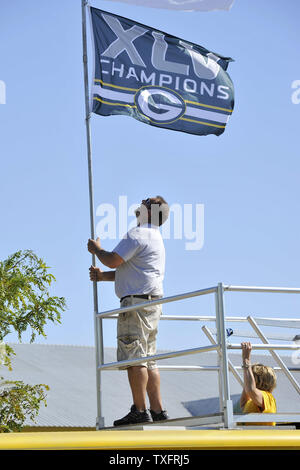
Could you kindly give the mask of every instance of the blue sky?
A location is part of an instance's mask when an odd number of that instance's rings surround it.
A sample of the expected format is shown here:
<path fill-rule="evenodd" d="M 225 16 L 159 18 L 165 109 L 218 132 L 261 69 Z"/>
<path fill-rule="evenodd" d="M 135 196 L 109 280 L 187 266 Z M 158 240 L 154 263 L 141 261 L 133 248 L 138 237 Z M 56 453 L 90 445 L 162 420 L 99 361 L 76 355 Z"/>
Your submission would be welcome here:
<path fill-rule="evenodd" d="M 286 286 L 299 287 L 299 198 L 300 194 L 299 129 L 300 106 L 292 102 L 292 82 L 299 79 L 299 1 L 236 0 L 230 12 L 189 13 L 150 9 L 106 1 L 93 0 L 93 6 L 133 19 L 195 43 L 234 59 L 227 70 L 235 86 L 235 108 L 224 135 L 201 137 L 151 127 L 124 116 L 101 117 L 92 115 L 92 130 L 95 207 L 107 202 L 118 208 L 119 196 L 127 196 L 129 206 L 146 197 L 161 193 L 170 204 L 204 204 L 204 244 L 202 250 L 186 251 L 185 240 L 165 240 L 167 257 L 164 287 L 166 297 L 218 284 Z M 57 280 L 52 290 L 53 294 L 65 297 L 68 305 L 60 326 L 47 325 L 47 339 L 38 338 L 38 343 L 94 345 L 92 287 L 87 273 L 92 259 L 85 248 L 90 232 L 84 105 L 80 1 L 67 0 L 47 2 L 14 0 L 2 6 L 0 22 L 0 79 L 6 83 L 6 105 L 0 105 L 1 199 L 1 260 L 19 249 L 32 249 L 47 262 Z M 227 315 L 248 315 L 299 318 L 299 299 L 298 295 L 242 294 L 225 294 Z M 182 349 L 207 343 L 198 324 L 161 322 L 158 346 L 163 349 Z M 212 296 L 165 305 L 165 314 L 214 314 Z M 103 311 L 119 307 L 112 283 L 99 285 L 99 310 Z M 116 323 L 109 320 L 104 323 L 105 346 L 115 346 Z M 112 250 L 119 240 L 103 240 L 103 247 Z"/>

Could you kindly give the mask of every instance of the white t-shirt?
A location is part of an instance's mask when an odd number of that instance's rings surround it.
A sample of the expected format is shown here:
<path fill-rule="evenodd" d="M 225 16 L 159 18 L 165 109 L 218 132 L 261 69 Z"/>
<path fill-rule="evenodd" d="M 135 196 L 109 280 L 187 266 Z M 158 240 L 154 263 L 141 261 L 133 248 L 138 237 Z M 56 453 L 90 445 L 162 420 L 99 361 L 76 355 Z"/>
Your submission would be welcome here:
<path fill-rule="evenodd" d="M 127 295 L 142 294 L 163 295 L 163 288 L 162 284 L 164 276 L 165 266 L 165 252 L 163 240 L 158 227 L 148 224 L 139 227 L 135 227 L 128 232 L 113 251 L 123 258 L 124 262 L 116 269 L 115 278 L 115 291 L 117 296 L 121 298 Z"/>

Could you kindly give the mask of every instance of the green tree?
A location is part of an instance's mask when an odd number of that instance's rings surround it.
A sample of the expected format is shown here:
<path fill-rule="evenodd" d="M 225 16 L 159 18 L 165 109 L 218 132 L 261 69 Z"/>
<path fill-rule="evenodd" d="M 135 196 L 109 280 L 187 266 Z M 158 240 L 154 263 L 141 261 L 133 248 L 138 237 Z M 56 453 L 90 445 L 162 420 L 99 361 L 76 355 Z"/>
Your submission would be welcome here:
<path fill-rule="evenodd" d="M 25 384 L 21 381 L 12 381 L 4 380 L 1 376 L 0 386 L 1 390 L 0 395 L 0 432 L 12 432 L 21 431 L 23 424 L 28 416 L 34 422 L 39 410 L 42 402 L 46 405 L 46 390 L 50 390 L 48 386 L 44 384 L 32 385 Z"/>
<path fill-rule="evenodd" d="M 5 337 L 14 331 L 21 342 L 23 332 L 30 330 L 30 342 L 34 341 L 37 335 L 46 336 L 44 328 L 47 322 L 60 323 L 62 313 L 66 307 L 65 298 L 51 296 L 48 290 L 55 278 L 49 271 L 44 261 L 30 250 L 16 252 L 0 263 L 0 364 L 7 367 L 11 370 L 11 358 L 14 352 L 10 346 L 4 343 Z M 20 431 L 27 417 L 33 420 L 37 416 L 41 403 L 46 404 L 46 392 L 49 388 L 46 384 L 30 385 L 25 384 L 21 381 L 9 381 L 0 376 L 0 432 Z"/>

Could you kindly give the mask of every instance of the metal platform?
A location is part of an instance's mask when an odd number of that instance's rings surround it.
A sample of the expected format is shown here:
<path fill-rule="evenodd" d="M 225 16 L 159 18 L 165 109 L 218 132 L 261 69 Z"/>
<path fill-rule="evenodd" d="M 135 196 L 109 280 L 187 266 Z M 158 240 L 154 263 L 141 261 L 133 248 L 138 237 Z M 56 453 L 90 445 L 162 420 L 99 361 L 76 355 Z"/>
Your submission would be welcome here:
<path fill-rule="evenodd" d="M 214 414 L 192 417 L 185 417 L 156 422 L 151 422 L 147 423 L 127 425 L 114 427 L 105 427 L 100 430 L 148 430 L 167 429 L 171 430 L 198 429 L 224 429 L 224 418 L 223 413 L 214 413 Z M 252 422 L 259 423 L 259 425 L 252 426 L 256 429 L 260 429 L 264 428 L 269 429 L 296 429 L 296 425 L 300 425 L 300 413 L 278 413 L 274 414 L 268 413 L 262 414 L 251 413 L 239 415 L 235 414 L 233 416 L 234 423 L 231 429 L 242 428 L 248 429 Z M 276 422 L 276 426 L 264 425 L 264 423 L 268 423 L 270 422 Z"/>
<path fill-rule="evenodd" d="M 101 430 L 148 430 L 150 429 L 157 430 L 158 428 L 163 429 L 167 429 L 173 430 L 178 429 L 183 430 L 187 428 L 193 427 L 212 426 L 223 425 L 223 413 L 216 413 L 208 415 L 195 417 L 184 417 L 180 418 L 172 419 L 156 422 L 151 422 L 137 425 L 135 424 L 123 426 L 114 427 L 106 427 Z"/>
<path fill-rule="evenodd" d="M 252 328 L 249 336 L 258 338 L 259 343 L 252 343 L 252 350 L 268 351 L 276 363 L 276 370 L 280 370 L 284 374 L 298 394 L 300 395 L 300 386 L 292 372 L 294 368 L 288 368 L 277 352 L 287 350 L 298 357 L 300 348 L 299 333 L 300 319 L 279 318 L 233 317 L 225 317 L 224 297 L 226 292 L 234 292 L 292 294 L 300 294 L 300 288 L 277 287 L 236 286 L 219 283 L 217 286 L 177 295 L 144 302 L 131 306 L 124 307 L 96 314 L 96 325 L 100 327 L 96 337 L 96 366 L 97 410 L 96 426 L 97 430 L 128 429 L 133 430 L 166 428 L 171 429 L 176 427 L 193 429 L 206 427 L 213 428 L 235 429 L 243 423 L 248 426 L 259 422 L 261 427 L 266 423 L 274 422 L 278 424 L 300 423 L 300 413 L 256 413 L 244 415 L 235 415 L 230 391 L 229 374 L 231 373 L 243 388 L 243 379 L 239 373 L 240 367 L 236 367 L 229 359 L 228 352 L 232 350 L 240 350 L 242 345 L 229 343 L 227 326 L 228 322 L 245 322 Z M 149 361 L 162 361 L 166 359 L 204 353 L 208 351 L 216 351 L 216 365 L 191 367 L 185 366 L 162 366 L 165 370 L 190 371 L 197 369 L 199 372 L 207 370 L 214 371 L 218 374 L 219 394 L 219 413 L 211 415 L 171 419 L 163 422 L 153 423 L 138 426 L 114 427 L 105 428 L 105 417 L 103 413 L 101 399 L 102 391 L 101 374 L 108 370 L 114 370 L 125 369 Z M 102 320 L 110 318 L 114 319 L 121 313 L 129 312 L 139 308 L 174 302 L 181 300 L 205 296 L 214 294 L 215 316 L 162 316 L 160 320 L 205 321 L 214 321 L 216 328 L 213 332 L 204 325 L 202 331 L 210 341 L 209 345 L 165 353 L 105 364 L 103 358 L 103 347 Z M 275 339 L 282 341 L 288 341 L 288 344 L 271 343 L 261 330 L 259 325 L 285 328 L 289 328 L 298 330 L 292 335 L 287 336 L 275 335 Z M 231 328 L 230 336 L 236 335 Z M 296 371 L 300 369 L 296 367 Z"/>

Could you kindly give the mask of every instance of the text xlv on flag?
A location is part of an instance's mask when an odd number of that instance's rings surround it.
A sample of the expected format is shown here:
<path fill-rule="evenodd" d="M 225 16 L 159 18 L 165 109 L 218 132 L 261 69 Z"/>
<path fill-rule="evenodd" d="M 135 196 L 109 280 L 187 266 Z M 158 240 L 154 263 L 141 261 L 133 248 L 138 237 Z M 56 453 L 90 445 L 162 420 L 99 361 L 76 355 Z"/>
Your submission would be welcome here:
<path fill-rule="evenodd" d="M 92 112 L 104 116 L 117 114 L 128 115 L 140 121 L 158 127 L 200 135 L 214 134 L 219 135 L 223 133 L 234 106 L 234 91 L 232 82 L 226 70 L 231 59 L 212 52 L 203 47 L 123 17 L 90 7 L 95 60 L 92 94 Z"/>

